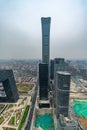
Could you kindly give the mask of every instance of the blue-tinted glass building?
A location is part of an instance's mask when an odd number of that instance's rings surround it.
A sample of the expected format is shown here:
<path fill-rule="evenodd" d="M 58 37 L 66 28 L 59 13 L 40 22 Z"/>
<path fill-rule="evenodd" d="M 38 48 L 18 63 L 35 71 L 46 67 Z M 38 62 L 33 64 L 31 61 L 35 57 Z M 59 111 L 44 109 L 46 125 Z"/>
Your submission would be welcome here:
<path fill-rule="evenodd" d="M 45 18 L 43 17 L 41 18 L 42 30 L 42 62 L 45 63 L 49 64 L 50 54 L 50 26 L 51 18 L 49 17 Z"/>
<path fill-rule="evenodd" d="M 64 72 L 56 72 L 56 115 L 58 119 L 59 114 L 61 114 L 67 117 L 68 117 L 69 102 L 70 87 L 70 77 L 71 77 L 70 73 Z"/>
<path fill-rule="evenodd" d="M 54 96 L 54 107 L 56 107 L 56 72 L 59 71 L 66 71 L 66 64 L 64 58 L 55 58 L 54 61 L 54 86 L 53 90 Z"/>
<path fill-rule="evenodd" d="M 50 67 L 49 69 L 50 64 L 49 66 L 50 62 L 50 28 L 51 18 L 49 17 L 45 17 L 47 18 L 43 17 L 41 18 L 42 30 L 42 63 L 44 63 L 48 64 L 48 85 L 49 83 L 49 77 L 50 73 L 49 75 L 50 71 Z"/>

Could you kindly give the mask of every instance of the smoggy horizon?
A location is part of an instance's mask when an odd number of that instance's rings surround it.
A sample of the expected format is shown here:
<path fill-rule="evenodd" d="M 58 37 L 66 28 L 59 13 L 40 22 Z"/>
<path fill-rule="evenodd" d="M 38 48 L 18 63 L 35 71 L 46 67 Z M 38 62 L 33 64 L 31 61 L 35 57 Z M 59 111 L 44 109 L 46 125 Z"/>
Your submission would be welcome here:
<path fill-rule="evenodd" d="M 87 59 L 87 30 L 87 1 L 85 0 L 56 0 L 55 1 L 49 0 L 39 1 L 35 2 L 34 0 L 30 1 L 26 0 L 25 1 L 21 0 L 17 1 L 17 0 L 13 1 L 7 0 L 9 1 L 5 0 L 4 1 L 0 0 L 0 28 L 0 59 L 41 59 L 42 57 L 42 38 L 41 21 L 41 17 L 51 17 L 50 41 L 50 59 L 58 57 L 63 57 L 66 59 Z"/>

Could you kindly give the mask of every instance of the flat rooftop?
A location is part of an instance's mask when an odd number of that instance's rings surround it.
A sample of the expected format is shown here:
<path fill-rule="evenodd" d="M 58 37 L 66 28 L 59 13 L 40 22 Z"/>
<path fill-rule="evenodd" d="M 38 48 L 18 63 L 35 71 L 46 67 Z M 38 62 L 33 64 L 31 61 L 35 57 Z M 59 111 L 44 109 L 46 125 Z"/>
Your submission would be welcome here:
<path fill-rule="evenodd" d="M 55 73 L 59 74 L 64 75 L 71 75 L 71 74 L 65 71 L 58 71 Z"/>
<path fill-rule="evenodd" d="M 44 104 L 49 104 L 49 100 L 39 100 L 39 103 Z"/>

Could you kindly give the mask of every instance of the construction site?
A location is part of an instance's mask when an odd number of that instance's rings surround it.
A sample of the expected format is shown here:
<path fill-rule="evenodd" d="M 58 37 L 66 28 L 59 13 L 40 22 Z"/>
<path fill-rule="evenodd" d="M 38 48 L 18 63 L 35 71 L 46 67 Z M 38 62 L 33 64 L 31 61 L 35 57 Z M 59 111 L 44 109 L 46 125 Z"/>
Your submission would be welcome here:
<path fill-rule="evenodd" d="M 78 79 L 76 78 L 77 79 L 73 78 L 75 79 L 72 78 L 71 82 L 70 97 L 70 105 L 75 113 L 77 118 L 79 122 L 82 126 L 84 130 L 86 130 L 87 128 L 87 86 L 86 88 L 87 84 L 87 81 L 79 78 Z"/>

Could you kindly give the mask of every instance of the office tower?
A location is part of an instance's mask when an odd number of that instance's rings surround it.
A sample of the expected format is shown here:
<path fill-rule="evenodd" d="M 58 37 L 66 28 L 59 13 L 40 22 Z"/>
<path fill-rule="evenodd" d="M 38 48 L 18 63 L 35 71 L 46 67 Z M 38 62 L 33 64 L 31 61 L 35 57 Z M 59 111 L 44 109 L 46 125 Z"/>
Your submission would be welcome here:
<path fill-rule="evenodd" d="M 53 80 L 54 78 L 54 60 L 51 60 L 50 63 L 50 79 Z"/>
<path fill-rule="evenodd" d="M 19 98 L 17 89 L 14 77 L 13 72 L 12 70 L 0 70 L 0 83 L 2 83 L 2 85 L 3 85 L 6 96 L 4 97 L 0 97 L 0 102 L 16 102 L 18 99 Z"/>
<path fill-rule="evenodd" d="M 56 115 L 57 119 L 60 113 L 61 114 L 65 116 L 68 116 L 69 102 L 70 87 L 70 75 L 71 77 L 70 73 L 64 72 L 56 72 Z"/>
<path fill-rule="evenodd" d="M 41 19 L 42 29 L 42 63 L 44 63 L 48 64 L 48 85 L 49 83 L 49 77 L 50 73 L 49 75 L 50 71 L 49 65 L 50 63 L 50 28 L 51 18 L 49 17 L 45 17 L 47 18 L 42 17 Z"/>
<path fill-rule="evenodd" d="M 56 107 L 56 72 L 59 71 L 65 71 L 66 69 L 66 64 L 64 58 L 55 58 L 54 61 L 54 86 L 53 90 L 54 96 L 54 107 Z"/>
<path fill-rule="evenodd" d="M 42 27 L 42 62 L 45 63 L 49 64 L 50 54 L 50 26 L 51 18 L 50 17 L 46 18 L 42 17 L 41 19 Z"/>
<path fill-rule="evenodd" d="M 40 63 L 39 66 L 39 96 L 40 100 L 47 100 L 48 98 L 48 64 L 42 63 Z"/>

